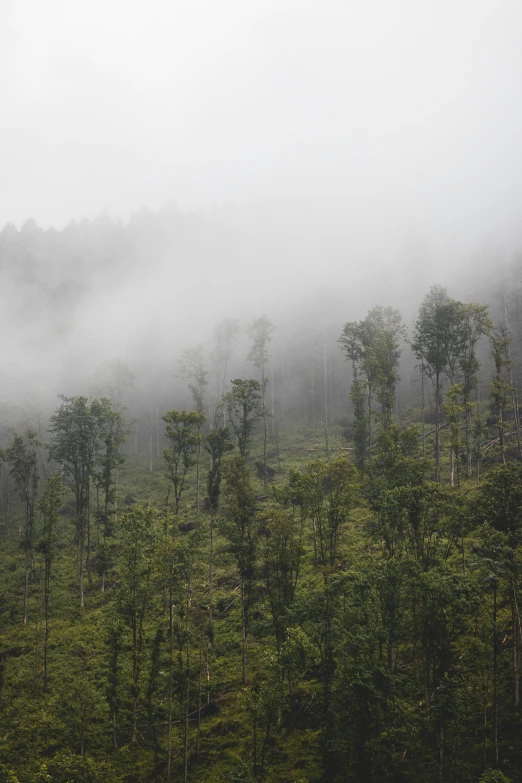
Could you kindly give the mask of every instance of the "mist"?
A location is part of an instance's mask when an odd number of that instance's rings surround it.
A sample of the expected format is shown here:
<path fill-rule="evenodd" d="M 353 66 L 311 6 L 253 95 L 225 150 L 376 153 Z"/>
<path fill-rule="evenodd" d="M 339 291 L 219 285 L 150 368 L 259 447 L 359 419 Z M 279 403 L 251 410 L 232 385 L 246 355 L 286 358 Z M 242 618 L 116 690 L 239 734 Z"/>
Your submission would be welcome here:
<path fill-rule="evenodd" d="M 243 327 L 264 312 L 275 322 L 280 347 L 311 325 L 332 352 L 344 321 L 360 319 L 375 304 L 398 307 L 409 326 L 429 285 L 441 282 L 467 301 L 479 297 L 510 268 L 522 245 L 519 211 L 522 193 L 519 141 L 522 135 L 520 26 L 522 10 L 518 2 L 388 3 L 221 2 L 147 3 L 93 2 L 83 11 L 62 0 L 46 3 L 8 0 L 0 33 L 0 85 L 4 112 L 0 132 L 0 291 L 4 370 L 1 398 L 19 401 L 32 393 L 51 399 L 58 393 L 88 392 L 99 365 L 118 358 L 144 377 L 172 379 L 182 350 L 210 339 L 215 324 L 224 317 L 237 318 Z"/>

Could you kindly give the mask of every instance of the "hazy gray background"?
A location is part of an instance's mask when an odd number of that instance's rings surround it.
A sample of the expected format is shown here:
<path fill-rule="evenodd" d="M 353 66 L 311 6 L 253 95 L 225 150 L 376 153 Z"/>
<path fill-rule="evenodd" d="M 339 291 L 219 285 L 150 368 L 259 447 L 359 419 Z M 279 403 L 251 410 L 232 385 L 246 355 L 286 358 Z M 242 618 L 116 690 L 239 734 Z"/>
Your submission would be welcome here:
<path fill-rule="evenodd" d="M 393 238 L 412 231 L 468 242 L 489 233 L 503 237 L 518 221 L 522 183 L 519 146 L 522 135 L 522 4 L 517 0 L 384 0 L 307 2 L 302 0 L 182 0 L 177 2 L 97 0 L 84 4 L 62 0 L 3 0 L 0 39 L 0 85 L 2 94 L 0 220 L 19 223 L 32 214 L 39 224 L 61 226 L 73 218 L 93 217 L 104 207 L 122 217 L 145 204 L 154 209 L 173 198 L 182 208 L 255 200 L 285 210 L 327 209 L 341 233 L 388 235 Z"/>
<path fill-rule="evenodd" d="M 473 266 L 472 294 L 478 267 L 493 269 L 522 246 L 521 214 L 522 194 L 522 3 L 518 0 L 372 0 L 353 2 L 274 0 L 184 0 L 179 2 L 95 0 L 82 4 L 68 0 L 3 0 L 0 33 L 0 228 L 9 221 L 20 227 L 31 215 L 39 226 L 62 229 L 72 220 L 97 219 L 103 209 L 125 222 L 135 221 L 123 244 L 99 228 L 79 243 L 77 232 L 70 253 L 54 253 L 52 236 L 35 238 L 35 258 L 46 257 L 30 271 L 31 299 L 25 310 L 16 300 L 20 285 L 14 272 L 0 270 L 2 321 L 10 324 L 10 385 L 14 384 L 22 355 L 26 378 L 30 363 L 51 377 L 59 357 L 67 357 L 62 376 L 81 366 L 103 359 L 169 347 L 173 360 L 177 350 L 204 337 L 219 318 L 229 315 L 246 321 L 266 311 L 279 324 L 313 300 L 319 326 L 360 318 L 374 303 L 407 308 L 408 323 L 431 282 L 451 282 L 458 288 Z M 42 285 L 51 298 L 64 282 L 78 289 L 78 304 L 68 304 L 66 320 L 59 309 L 38 316 Z M 166 241 L 147 228 L 147 212 L 135 217 L 144 205 L 157 212 L 170 202 L 174 228 Z M 118 258 L 109 271 L 106 259 Z"/>

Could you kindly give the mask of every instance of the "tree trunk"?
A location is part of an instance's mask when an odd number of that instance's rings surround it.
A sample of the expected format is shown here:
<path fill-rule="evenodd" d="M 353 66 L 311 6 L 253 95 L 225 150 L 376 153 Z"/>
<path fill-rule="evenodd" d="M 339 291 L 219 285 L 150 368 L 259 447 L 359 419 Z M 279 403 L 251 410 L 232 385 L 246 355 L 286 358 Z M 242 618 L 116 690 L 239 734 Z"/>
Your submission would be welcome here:
<path fill-rule="evenodd" d="M 369 383 L 368 386 L 367 402 L 368 408 L 368 438 L 369 456 L 371 455 L 372 443 L 372 413 L 371 404 L 372 392 L 372 388 Z"/>
<path fill-rule="evenodd" d="M 47 693 L 48 677 L 48 649 L 49 627 L 49 601 L 50 579 L 50 566 L 46 562 L 44 580 L 45 578 L 44 587 L 44 612 L 45 618 L 44 653 L 44 673 L 43 692 Z"/>
<path fill-rule="evenodd" d="M 243 686 L 246 686 L 248 682 L 247 677 L 247 643 L 246 620 L 245 594 L 244 589 L 244 577 L 241 575 L 241 593 L 242 627 L 242 678 Z"/>
<path fill-rule="evenodd" d="M 187 598 L 186 633 L 187 640 L 186 645 L 186 662 L 185 677 L 186 681 L 185 686 L 185 705 L 184 728 L 184 770 L 183 783 L 187 783 L 188 777 L 188 761 L 189 739 L 189 708 L 190 686 L 190 650 L 188 634 L 189 612 L 189 598 Z"/>
<path fill-rule="evenodd" d="M 202 705 L 201 700 L 201 696 L 202 688 L 201 683 L 202 661 L 202 653 L 201 642 L 200 640 L 199 653 L 199 666 L 198 689 L 198 706 L 197 729 L 197 736 L 196 757 L 199 762 L 200 748 L 201 710 Z"/>
<path fill-rule="evenodd" d="M 172 708 L 173 696 L 172 689 L 173 667 L 173 596 L 172 585 L 170 585 L 169 592 L 169 675 L 168 698 L 168 747 L 167 770 L 167 781 L 170 783 L 171 779 L 172 743 Z"/>
<path fill-rule="evenodd" d="M 498 661 L 497 616 L 497 586 L 495 582 L 494 588 L 493 605 L 493 698 L 494 720 L 494 741 L 495 767 L 498 768 L 499 759 L 498 736 Z"/>
<path fill-rule="evenodd" d="M 262 366 L 262 374 L 261 378 L 262 390 L 263 418 L 263 482 L 265 493 L 267 490 L 267 421 L 266 417 L 265 394 L 265 385 L 266 387 L 264 364 Z"/>
<path fill-rule="evenodd" d="M 520 666 L 519 643 L 519 631 L 516 613 L 516 609 L 515 601 L 512 602 L 512 622 L 513 644 L 513 701 L 515 709 L 519 703 L 520 681 Z"/>
<path fill-rule="evenodd" d="M 82 530 L 80 532 L 80 538 L 81 536 L 79 551 L 79 579 L 80 601 L 80 605 L 82 609 L 84 606 L 84 585 L 83 581 L 84 577 L 84 539 L 85 535 L 82 526 Z"/>
<path fill-rule="evenodd" d="M 515 428 L 519 455 L 519 458 L 522 459 L 522 449 L 520 433 L 520 422 L 519 413 L 518 396 L 514 387 L 513 383 L 512 366 L 509 347 L 509 330 L 506 306 L 504 292 L 503 290 L 502 295 L 504 314 L 504 321 L 506 333 L 508 340 L 506 344 L 506 354 L 509 386 L 510 386 Z"/>
<path fill-rule="evenodd" d="M 200 505 L 200 462 L 201 448 L 201 444 L 199 441 L 197 450 L 196 471 L 196 511 L 199 515 Z"/>
<path fill-rule="evenodd" d="M 29 571 L 30 570 L 29 557 L 28 553 L 26 553 L 25 573 L 24 596 L 23 626 L 27 625 L 27 611 L 28 593 Z"/>
<path fill-rule="evenodd" d="M 484 665 L 483 695 L 483 753 L 482 770 L 484 771 L 486 767 L 487 759 L 487 741 L 488 719 L 487 714 L 488 692 L 487 673 L 487 669 Z"/>
<path fill-rule="evenodd" d="M 466 407 L 466 454 L 467 474 L 467 478 L 470 478 L 472 474 L 472 466 L 471 443 L 471 428 L 472 424 L 471 415 L 471 411 L 469 407 L 469 401 Z"/>
<path fill-rule="evenodd" d="M 436 417 L 435 434 L 435 459 L 436 463 L 435 474 L 435 481 L 440 483 L 440 376 L 438 372 L 436 375 L 435 404 L 435 413 Z"/>

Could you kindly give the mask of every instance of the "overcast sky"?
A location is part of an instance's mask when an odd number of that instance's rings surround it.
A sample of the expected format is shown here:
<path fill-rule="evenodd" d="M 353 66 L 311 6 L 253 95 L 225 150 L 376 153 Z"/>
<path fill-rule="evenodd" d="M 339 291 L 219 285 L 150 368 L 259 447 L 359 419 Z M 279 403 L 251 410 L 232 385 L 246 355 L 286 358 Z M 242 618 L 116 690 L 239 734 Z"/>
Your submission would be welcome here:
<path fill-rule="evenodd" d="M 522 3 L 518 0 L 265 0 L 88 0 L 3 0 L 0 33 L 0 224 L 33 216 L 40 225 L 62 226 L 73 218 L 94 217 L 104 208 L 123 218 L 143 205 L 157 208 L 172 199 L 183 209 L 216 204 L 268 204 L 288 210 L 293 203 L 334 216 L 331 225 L 348 222 L 365 232 L 407 238 L 412 232 L 461 240 L 504 239 L 519 229 L 522 191 Z"/>

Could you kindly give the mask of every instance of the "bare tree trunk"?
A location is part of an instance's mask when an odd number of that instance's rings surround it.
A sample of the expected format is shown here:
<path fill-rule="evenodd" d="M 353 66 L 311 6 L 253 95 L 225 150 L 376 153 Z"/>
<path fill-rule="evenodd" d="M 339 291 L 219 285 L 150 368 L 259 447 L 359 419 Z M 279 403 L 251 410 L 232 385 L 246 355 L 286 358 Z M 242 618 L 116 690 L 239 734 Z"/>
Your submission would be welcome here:
<path fill-rule="evenodd" d="M 9 481 L 6 473 L 6 498 L 5 513 L 6 535 L 9 536 L 9 520 L 10 500 L 9 485 Z"/>
<path fill-rule="evenodd" d="M 186 619 L 186 636 L 187 640 L 186 645 L 186 666 L 185 675 L 186 679 L 185 696 L 185 709 L 184 732 L 184 772 L 183 783 L 187 783 L 188 777 L 188 761 L 189 739 L 189 708 L 190 686 L 190 650 L 188 634 L 189 612 L 189 606 L 190 600 L 187 596 Z"/>
<path fill-rule="evenodd" d="M 477 456 L 476 473 L 477 471 L 476 480 L 477 486 L 481 485 L 480 484 L 480 448 L 478 444 L 476 451 L 477 452 Z M 477 385 L 477 416 L 480 420 L 480 394 L 478 384 Z"/>
<path fill-rule="evenodd" d="M 159 463 L 160 456 L 159 441 L 160 437 L 159 416 L 159 409 L 157 405 L 156 408 L 156 462 Z"/>
<path fill-rule="evenodd" d="M 84 605 L 84 552 L 85 544 L 84 540 L 85 536 L 83 529 L 80 533 L 81 538 L 80 542 L 79 561 L 79 579 L 80 601 L 80 605 L 83 609 Z"/>
<path fill-rule="evenodd" d="M 328 414 L 328 374 L 326 366 L 326 349 L 323 348 L 323 382 L 324 390 L 323 388 L 324 404 L 324 425 L 327 430 L 330 423 L 330 418 Z"/>
<path fill-rule="evenodd" d="M 508 378 L 511 394 L 515 429 L 519 454 L 519 458 L 522 459 L 522 449 L 520 433 L 520 422 L 519 413 L 518 396 L 514 387 L 513 382 L 512 365 L 509 347 L 509 329 L 504 291 L 502 291 L 502 296 L 504 315 L 504 321 L 506 333 L 508 340 L 506 344 L 506 351 Z"/>
<path fill-rule="evenodd" d="M 50 581 L 49 566 L 47 563 L 45 568 L 44 599 L 44 615 L 45 623 L 44 646 L 44 675 L 43 692 L 47 693 L 48 677 L 48 650 L 49 628 L 49 597 Z"/>
<path fill-rule="evenodd" d="M 513 644 L 513 701 L 515 708 L 518 706 L 519 700 L 520 681 L 519 666 L 519 647 L 518 643 L 519 635 L 514 602 L 512 602 L 512 622 Z"/>
<path fill-rule="evenodd" d="M 30 568 L 29 557 L 28 553 L 26 553 L 25 561 L 25 573 L 24 596 L 23 626 L 27 625 L 27 612 L 28 592 L 29 572 Z"/>
<path fill-rule="evenodd" d="M 372 389 L 371 385 L 368 383 L 367 403 L 368 407 L 368 452 L 371 456 L 372 442 L 372 411 L 371 407 Z"/>
<path fill-rule="evenodd" d="M 497 586 L 495 583 L 494 590 L 493 623 L 493 695 L 494 717 L 494 741 L 495 767 L 498 767 L 499 759 L 498 736 L 498 677 L 498 651 L 497 628 Z"/>
<path fill-rule="evenodd" d="M 435 459 L 436 463 L 435 476 L 435 481 L 440 482 L 440 378 L 438 373 L 436 376 L 435 403 L 436 424 L 435 427 Z"/>
<path fill-rule="evenodd" d="M 517 646 L 514 650 L 514 666 L 515 674 L 514 697 L 514 701 L 515 707 L 518 707 L 520 696 L 520 641 L 522 641 L 522 626 L 516 593 L 516 588 L 514 583 L 513 586 L 513 598 L 514 620 L 514 647 Z"/>
<path fill-rule="evenodd" d="M 267 490 L 267 416 L 265 402 L 265 390 L 266 384 L 264 364 L 262 366 L 262 373 L 261 377 L 262 389 L 263 417 L 263 482 L 265 493 Z"/>
<path fill-rule="evenodd" d="M 483 771 L 485 770 L 487 761 L 487 735 L 488 723 L 487 712 L 488 694 L 487 671 L 485 664 L 484 667 L 483 694 L 483 760 L 482 767 Z"/>
<path fill-rule="evenodd" d="M 472 472 L 472 466 L 471 443 L 471 426 L 472 428 L 471 411 L 468 403 L 466 410 L 466 450 L 467 472 L 467 479 L 471 478 Z"/>
<path fill-rule="evenodd" d="M 200 466 L 201 448 L 201 444 L 199 441 L 197 450 L 196 469 L 196 511 L 199 515 L 200 505 Z"/>
<path fill-rule="evenodd" d="M 171 584 L 169 591 L 169 676 L 168 699 L 168 746 L 167 769 L 167 781 L 170 783 L 171 779 L 172 743 L 172 707 L 173 697 L 172 688 L 173 666 L 173 593 Z"/>
<path fill-rule="evenodd" d="M 443 783 L 443 770 L 444 748 L 444 729 L 443 724 L 441 718 L 441 722 L 439 734 L 439 779 L 440 783 Z"/>
<path fill-rule="evenodd" d="M 114 503 L 114 518 L 115 524 L 118 520 L 118 496 L 119 476 L 119 472 L 116 468 L 115 478 L 115 482 Z"/>
<path fill-rule="evenodd" d="M 196 757 L 199 762 L 200 748 L 201 710 L 202 706 L 201 699 L 202 686 L 201 685 L 202 661 L 202 651 L 201 642 L 200 640 L 199 651 L 199 666 L 198 689 L 198 706 L 197 729 L 197 738 Z"/>
<path fill-rule="evenodd" d="M 245 601 L 244 584 L 244 577 L 241 575 L 241 599 L 242 621 L 242 676 L 243 686 L 248 685 L 247 674 L 247 644 L 246 621 Z"/>
<path fill-rule="evenodd" d="M 36 611 L 35 630 L 35 692 L 37 692 L 39 687 L 39 670 L 40 664 L 39 660 L 40 656 L 39 642 L 40 632 L 40 626 L 39 619 L 40 611 L 38 606 Z M 39 583 L 41 582 L 42 560 L 40 558 L 40 566 Z"/>
<path fill-rule="evenodd" d="M 505 465 L 505 457 L 504 434 L 503 408 L 502 402 L 499 405 L 499 439 L 502 461 Z"/>
<path fill-rule="evenodd" d="M 271 364 L 269 369 L 271 381 L 271 430 L 272 436 L 274 435 L 275 421 L 275 381 L 274 370 L 272 364 Z"/>
<path fill-rule="evenodd" d="M 213 541 L 214 533 L 214 512 L 211 510 L 210 519 L 210 541 L 209 564 L 209 621 L 210 637 L 207 642 L 205 659 L 207 686 L 207 704 L 210 704 L 210 659 L 212 648 L 213 609 L 213 551 L 214 545 Z"/>

